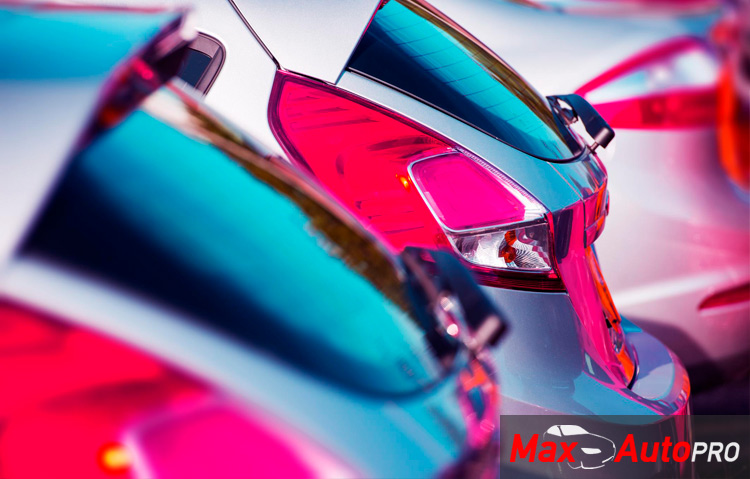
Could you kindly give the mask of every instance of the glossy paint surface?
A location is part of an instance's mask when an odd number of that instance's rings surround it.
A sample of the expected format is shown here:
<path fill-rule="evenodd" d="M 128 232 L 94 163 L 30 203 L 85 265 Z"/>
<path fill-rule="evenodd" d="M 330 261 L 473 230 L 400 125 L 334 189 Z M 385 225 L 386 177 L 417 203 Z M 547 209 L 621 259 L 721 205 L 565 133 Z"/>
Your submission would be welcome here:
<path fill-rule="evenodd" d="M 542 296 L 528 292 L 485 287 L 485 292 L 499 304 L 512 305 L 508 328 L 513 328 L 493 354 L 498 367 L 499 381 L 502 385 L 502 414 L 536 414 L 540 413 L 650 415 L 655 423 L 661 420 L 658 415 L 683 413 L 687 408 L 690 391 L 689 380 L 680 360 L 655 338 L 624 321 L 628 341 L 638 354 L 639 374 L 630 388 L 613 379 L 610 373 L 601 366 L 601 360 L 584 331 L 567 295 L 560 293 L 549 293 Z"/>
<path fill-rule="evenodd" d="M 429 392 L 388 399 L 352 394 L 277 361 L 209 328 L 196 325 L 194 318 L 130 292 L 38 259 L 25 257 L 14 261 L 0 282 L 3 295 L 58 313 L 76 325 L 90 327 L 176 364 L 231 394 L 290 424 L 348 463 L 369 475 L 407 477 L 430 475 L 454 465 L 463 450 L 464 419 L 462 411 L 456 402 L 457 378 L 447 380 Z M 371 442 L 394 445 L 388 448 L 372 448 Z M 363 444 L 362 430 L 368 430 L 367 444 Z"/>
<path fill-rule="evenodd" d="M 747 367 L 750 341 L 750 302 L 741 301 L 723 308 L 701 311 L 700 304 L 715 293 L 743 285 L 750 281 L 750 211 L 747 204 L 732 187 L 717 161 L 715 150 L 715 131 L 703 130 L 662 132 L 621 131 L 616 156 L 607 166 L 611 176 L 611 216 L 597 248 L 602 266 L 620 311 L 669 345 L 692 368 L 697 367 L 708 384 L 740 372 Z M 631 234 L 635 231 L 652 233 L 642 236 L 638 243 L 651 252 L 648 263 L 632 262 L 621 256 L 623 248 L 632 248 Z"/>

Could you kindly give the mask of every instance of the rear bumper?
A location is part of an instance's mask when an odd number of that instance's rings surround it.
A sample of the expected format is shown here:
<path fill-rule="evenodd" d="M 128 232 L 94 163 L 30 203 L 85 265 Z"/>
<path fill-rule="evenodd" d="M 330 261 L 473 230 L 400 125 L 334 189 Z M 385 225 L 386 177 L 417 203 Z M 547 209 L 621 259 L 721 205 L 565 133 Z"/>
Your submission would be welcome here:
<path fill-rule="evenodd" d="M 487 292 L 503 309 L 509 329 L 493 352 L 501 389 L 502 476 L 526 477 L 579 477 L 578 471 L 554 467 L 550 470 L 540 469 L 540 462 L 509 462 L 515 434 L 540 434 L 553 424 L 576 424 L 621 444 L 626 434 L 635 434 L 637 443 L 661 441 L 666 437 L 689 442 L 693 440 L 690 398 L 690 383 L 684 366 L 674 353 L 661 342 L 624 319 L 622 323 L 627 342 L 637 361 L 637 371 L 630 388 L 612 382 L 588 353 L 580 335 L 586 334 L 567 294 L 525 292 L 487 288 Z M 593 474 L 597 477 L 676 477 L 691 478 L 695 476 L 692 463 L 623 463 L 606 465 Z"/>
<path fill-rule="evenodd" d="M 654 423 L 664 420 L 663 415 L 689 414 L 690 383 L 683 364 L 673 352 L 652 336 L 625 321 L 626 338 L 637 358 L 638 368 L 635 379 L 630 388 L 612 382 L 609 375 L 591 358 L 597 356 L 587 351 L 588 344 L 583 337 L 586 333 L 566 293 L 538 293 L 485 287 L 485 292 L 500 306 L 509 329 L 493 352 L 501 389 L 501 410 L 503 415 L 554 414 L 585 415 L 632 415 L 653 416 Z"/>
<path fill-rule="evenodd" d="M 680 415 L 689 414 L 690 410 L 689 403 L 691 387 L 687 371 L 678 357 L 660 341 L 648 333 L 641 330 L 623 318 L 626 333 L 626 337 L 637 357 L 638 365 L 635 379 L 630 389 L 636 396 L 638 401 L 651 408 L 657 413 L 667 415 Z"/>

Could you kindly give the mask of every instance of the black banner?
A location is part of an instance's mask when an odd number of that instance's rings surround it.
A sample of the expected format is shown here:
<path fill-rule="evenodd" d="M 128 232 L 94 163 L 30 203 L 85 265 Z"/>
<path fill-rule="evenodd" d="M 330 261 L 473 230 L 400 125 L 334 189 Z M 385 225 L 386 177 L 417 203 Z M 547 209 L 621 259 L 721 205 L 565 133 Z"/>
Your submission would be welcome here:
<path fill-rule="evenodd" d="M 750 416 L 582 416 L 550 415 L 546 416 L 501 416 L 501 460 L 500 477 L 507 478 L 683 478 L 717 479 L 722 478 L 750 478 Z"/>

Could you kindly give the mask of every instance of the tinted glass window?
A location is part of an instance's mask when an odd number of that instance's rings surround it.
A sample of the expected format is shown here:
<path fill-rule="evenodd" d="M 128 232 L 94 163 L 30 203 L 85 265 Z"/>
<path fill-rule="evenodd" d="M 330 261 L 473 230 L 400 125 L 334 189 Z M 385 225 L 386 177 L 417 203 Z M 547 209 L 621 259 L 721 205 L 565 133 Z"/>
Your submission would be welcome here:
<path fill-rule="evenodd" d="M 444 372 L 425 333 L 434 329 L 429 317 L 412 306 L 412 291 L 404 287 L 399 267 L 367 236 L 340 219 L 315 196 L 255 154 L 211 117 L 180 102 L 183 113 L 170 109 L 170 117 L 184 120 L 204 136 L 192 138 L 142 110 L 99 138 L 74 159 L 27 244 L 26 252 L 74 266 L 181 309 L 213 328 L 217 328 L 313 373 L 371 392 L 405 393 L 435 382 Z"/>
<path fill-rule="evenodd" d="M 191 86 L 195 88 L 206 70 L 211 60 L 210 56 L 192 49 L 189 49 L 178 73 L 178 77 L 183 80 Z"/>
<path fill-rule="evenodd" d="M 182 62 L 177 76 L 194 89 L 205 95 L 211 87 L 218 75 L 223 65 L 225 54 L 224 46 L 216 39 L 204 33 L 199 33 L 197 37 L 190 45 L 188 52 Z"/>
<path fill-rule="evenodd" d="M 351 70 L 385 83 L 436 107 L 518 149 L 540 158 L 561 160 L 570 158 L 579 154 L 580 146 L 552 111 L 548 101 L 534 90 L 513 70 L 444 15 L 418 0 L 391 0 L 378 11 L 348 65 Z"/>

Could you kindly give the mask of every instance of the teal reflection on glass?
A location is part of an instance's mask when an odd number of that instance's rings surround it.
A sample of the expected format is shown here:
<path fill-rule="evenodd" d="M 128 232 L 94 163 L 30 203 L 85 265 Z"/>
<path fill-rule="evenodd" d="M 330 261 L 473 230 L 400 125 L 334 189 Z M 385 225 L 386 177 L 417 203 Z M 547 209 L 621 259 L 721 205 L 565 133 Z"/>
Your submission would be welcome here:
<path fill-rule="evenodd" d="M 133 54 L 163 28 L 165 24 L 178 17 L 175 12 L 145 14 L 103 10 L 95 11 L 76 10 L 68 11 L 27 6 L 0 9 L 0 43 L 5 46 L 0 64 L 0 78 L 4 81 L 15 80 L 36 81 L 48 78 L 77 78 L 96 77 L 109 74 L 112 68 L 129 55 Z"/>
<path fill-rule="evenodd" d="M 84 150 L 74 161 L 31 241 L 31 248 L 67 261 L 186 310 L 201 320 L 313 372 L 362 389 L 378 392 L 411 392 L 434 382 L 443 372 L 424 339 L 424 332 L 410 312 L 403 310 L 337 255 L 338 246 L 317 231 L 307 213 L 269 184 L 251 174 L 212 145 L 191 138 L 140 110 Z M 394 268 L 388 263 L 395 281 L 400 281 Z"/>
<path fill-rule="evenodd" d="M 534 90 L 514 71 L 467 35 L 448 19 L 419 1 L 405 0 L 391 0 L 378 11 L 349 64 L 350 69 L 395 87 L 464 121 L 514 147 L 537 157 L 560 160 L 570 158 L 578 154 L 580 146 L 553 113 L 547 101 Z"/>

